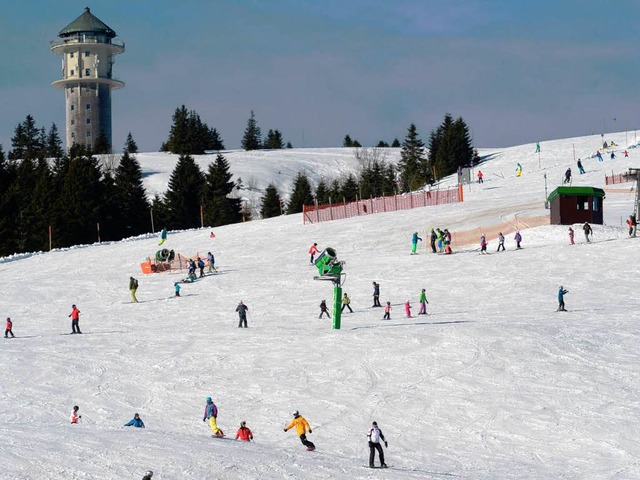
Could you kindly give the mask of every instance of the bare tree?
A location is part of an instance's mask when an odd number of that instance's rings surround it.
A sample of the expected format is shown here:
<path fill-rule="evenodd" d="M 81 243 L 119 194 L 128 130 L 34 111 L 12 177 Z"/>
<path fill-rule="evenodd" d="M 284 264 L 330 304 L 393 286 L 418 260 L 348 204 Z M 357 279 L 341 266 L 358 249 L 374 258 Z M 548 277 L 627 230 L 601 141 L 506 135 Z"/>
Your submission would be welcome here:
<path fill-rule="evenodd" d="M 375 162 L 382 164 L 386 163 L 386 160 L 388 156 L 388 152 L 386 148 L 370 147 L 359 147 L 355 149 L 354 154 L 359 163 L 362 168 L 369 168 Z"/>

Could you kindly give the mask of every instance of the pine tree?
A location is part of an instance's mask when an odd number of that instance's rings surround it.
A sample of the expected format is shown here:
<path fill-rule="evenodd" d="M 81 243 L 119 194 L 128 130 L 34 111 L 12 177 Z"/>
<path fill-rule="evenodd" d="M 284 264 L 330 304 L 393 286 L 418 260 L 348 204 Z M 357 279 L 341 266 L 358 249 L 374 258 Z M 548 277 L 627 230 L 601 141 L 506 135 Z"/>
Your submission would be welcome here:
<path fill-rule="evenodd" d="M 270 218 L 281 215 L 282 211 L 281 212 L 282 201 L 280 196 L 276 188 L 273 184 L 269 184 L 265 190 L 265 192 L 261 200 L 261 208 L 260 213 L 263 218 Z"/>
<path fill-rule="evenodd" d="M 402 191 L 406 192 L 418 189 L 430 180 L 427 158 L 425 156 L 425 150 L 423 142 L 419 138 L 415 124 L 411 124 L 402 146 L 401 157 L 399 164 Z"/>
<path fill-rule="evenodd" d="M 451 114 L 447 113 L 444 118 L 442 123 L 436 130 L 431 132 L 429 143 L 429 161 L 439 179 L 457 171 L 457 167 L 463 167 L 472 165 L 475 157 L 475 152 L 472 146 L 468 127 L 461 117 L 454 121 Z"/>
<path fill-rule="evenodd" d="M 218 151 L 226 149 L 223 142 L 220 133 L 214 128 L 209 130 L 209 133 L 207 143 L 206 150 L 213 150 Z"/>
<path fill-rule="evenodd" d="M 229 170 L 229 165 L 223 154 L 218 154 L 215 163 L 210 164 L 205 179 L 204 196 L 204 221 L 206 225 L 213 226 L 217 226 L 235 223 L 242 221 L 242 207 L 240 198 L 228 198 L 234 188 L 235 184 L 232 180 L 232 176 Z"/>
<path fill-rule="evenodd" d="M 265 140 L 264 144 L 264 148 L 269 149 L 280 149 L 284 148 L 284 146 L 281 132 L 277 130 L 272 130 L 270 129 Z"/>
<path fill-rule="evenodd" d="M 288 149 L 292 149 L 293 147 L 292 143 L 291 142 L 287 142 L 286 144 L 286 148 Z"/>
<path fill-rule="evenodd" d="M 317 202 L 322 205 L 329 203 L 329 189 L 323 178 L 321 179 L 318 184 L 315 195 Z"/>
<path fill-rule="evenodd" d="M 401 146 L 401 145 L 400 141 L 396 138 L 395 137 L 391 145 L 392 148 L 400 148 Z"/>
<path fill-rule="evenodd" d="M 377 147 L 378 148 L 385 148 L 389 147 L 389 144 L 382 140 L 378 142 Z"/>
<path fill-rule="evenodd" d="M 194 228 L 200 226 L 200 208 L 202 200 L 202 190 L 204 182 L 204 176 L 192 157 L 188 155 L 180 155 L 177 163 L 170 177 L 167 190 L 164 201 L 167 211 L 167 218 L 168 227 L 172 229 L 177 229 Z"/>
<path fill-rule="evenodd" d="M 119 230 L 121 238 L 138 235 L 150 231 L 149 218 L 149 209 L 150 207 L 143 184 L 141 168 L 138 161 L 125 149 L 118 166 L 114 177 L 116 195 L 118 202 L 118 210 L 122 220 Z"/>
<path fill-rule="evenodd" d="M 11 139 L 13 148 L 8 157 L 14 160 L 23 159 L 36 160 L 44 147 L 41 143 L 41 132 L 36 126 L 35 120 L 31 115 L 27 115 L 25 121 L 19 124 L 14 131 L 14 135 Z"/>
<path fill-rule="evenodd" d="M 189 112 L 184 104 L 176 109 L 172 117 L 172 124 L 167 142 L 162 146 L 168 151 L 175 154 L 186 154 L 190 153 L 187 143 L 187 138 L 189 130 L 188 120 Z"/>
<path fill-rule="evenodd" d="M 52 123 L 51 127 L 48 134 L 46 143 L 47 153 L 48 157 L 57 159 L 62 157 L 64 155 L 64 151 L 62 147 L 62 142 L 59 135 L 58 129 L 55 123 Z"/>
<path fill-rule="evenodd" d="M 99 230 L 101 242 L 118 240 L 122 239 L 125 235 L 120 212 L 120 200 L 118 197 L 114 179 L 110 171 L 106 171 L 101 179 L 102 201 L 100 205 L 99 218 Z"/>
<path fill-rule="evenodd" d="M 242 148 L 247 151 L 256 150 L 262 148 L 261 131 L 257 124 L 253 110 L 252 110 L 245 129 L 241 144 Z"/>
<path fill-rule="evenodd" d="M 342 146 L 348 148 L 353 147 L 353 141 L 350 136 L 348 134 L 344 137 Z"/>
<path fill-rule="evenodd" d="M 129 131 L 126 139 L 124 151 L 125 153 L 134 154 L 138 153 L 138 148 L 137 144 L 133 138 L 132 133 L 130 132 Z"/>
<path fill-rule="evenodd" d="M 287 213 L 291 214 L 296 213 L 302 213 L 304 205 L 313 205 L 313 198 L 311 186 L 306 175 L 300 172 L 299 171 L 294 182 L 294 187 L 287 209 Z"/>
<path fill-rule="evenodd" d="M 339 203 L 343 201 L 342 192 L 342 186 L 340 181 L 337 178 L 332 181 L 329 189 L 329 193 L 330 203 Z"/>
<path fill-rule="evenodd" d="M 17 238 L 14 233 L 16 224 L 18 223 L 17 213 L 18 211 L 19 193 L 15 187 L 17 175 L 17 165 L 15 161 L 7 161 L 1 145 L 0 146 L 0 236 L 3 240 L 0 244 L 0 256 L 5 256 L 18 252 Z"/>
<path fill-rule="evenodd" d="M 111 146 L 109 141 L 103 129 L 101 129 L 93 145 L 92 149 L 92 153 L 98 155 L 111 153 Z"/>
<path fill-rule="evenodd" d="M 341 196 L 348 202 L 355 201 L 359 194 L 359 188 L 358 183 L 355 177 L 351 172 L 349 174 L 342 185 Z"/>
<path fill-rule="evenodd" d="M 32 220 L 26 235 L 24 251 L 39 251 L 48 249 L 48 228 L 51 223 L 52 217 L 52 208 L 57 198 L 55 191 L 53 189 L 51 171 L 46 160 L 42 159 L 38 161 L 34 174 L 34 182 L 31 199 L 27 208 Z"/>

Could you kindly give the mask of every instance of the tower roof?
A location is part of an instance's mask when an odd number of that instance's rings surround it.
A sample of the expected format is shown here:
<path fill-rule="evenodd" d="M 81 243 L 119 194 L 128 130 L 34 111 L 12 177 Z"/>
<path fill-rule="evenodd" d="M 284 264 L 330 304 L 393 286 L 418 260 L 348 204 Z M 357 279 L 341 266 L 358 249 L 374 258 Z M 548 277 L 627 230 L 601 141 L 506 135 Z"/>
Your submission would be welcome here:
<path fill-rule="evenodd" d="M 66 37 L 82 33 L 99 34 L 112 38 L 116 36 L 116 32 L 91 13 L 89 7 L 85 7 L 83 13 L 59 32 L 59 37 Z"/>

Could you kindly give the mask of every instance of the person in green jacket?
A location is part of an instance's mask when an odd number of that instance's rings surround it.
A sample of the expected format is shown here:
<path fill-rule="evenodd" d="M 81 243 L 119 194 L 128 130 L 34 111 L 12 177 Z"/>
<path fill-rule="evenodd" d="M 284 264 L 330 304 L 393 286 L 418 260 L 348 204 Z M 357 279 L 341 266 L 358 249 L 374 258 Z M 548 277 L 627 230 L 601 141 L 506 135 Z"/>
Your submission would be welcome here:
<path fill-rule="evenodd" d="M 131 294 L 132 300 L 134 303 L 138 303 L 138 301 L 136 297 L 136 291 L 138 287 L 138 281 L 134 277 L 130 277 L 129 289 Z"/>
<path fill-rule="evenodd" d="M 426 293 L 424 287 L 421 291 L 419 298 L 420 308 L 418 315 L 427 314 L 426 309 L 426 305 L 428 302 L 426 297 Z"/>

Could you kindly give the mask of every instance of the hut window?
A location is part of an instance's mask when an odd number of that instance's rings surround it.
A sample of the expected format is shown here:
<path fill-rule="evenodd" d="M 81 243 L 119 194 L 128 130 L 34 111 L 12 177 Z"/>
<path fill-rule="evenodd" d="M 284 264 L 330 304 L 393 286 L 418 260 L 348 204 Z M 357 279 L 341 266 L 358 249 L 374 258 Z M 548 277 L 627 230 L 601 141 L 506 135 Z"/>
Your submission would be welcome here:
<path fill-rule="evenodd" d="M 588 211 L 589 209 L 589 201 L 588 197 L 584 196 L 578 196 L 577 199 L 577 210 L 582 211 Z"/>
<path fill-rule="evenodd" d="M 595 212 L 599 211 L 599 198 L 597 197 L 593 197 L 593 211 Z"/>

